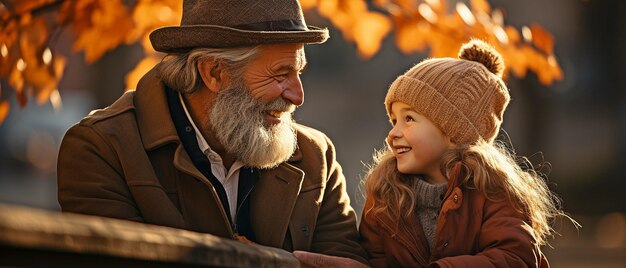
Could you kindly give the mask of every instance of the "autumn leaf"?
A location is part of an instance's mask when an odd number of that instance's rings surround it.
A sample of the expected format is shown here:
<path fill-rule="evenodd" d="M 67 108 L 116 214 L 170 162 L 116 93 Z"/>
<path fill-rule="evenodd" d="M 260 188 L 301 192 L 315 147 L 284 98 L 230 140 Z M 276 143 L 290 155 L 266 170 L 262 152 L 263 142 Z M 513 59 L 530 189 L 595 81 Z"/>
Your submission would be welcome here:
<path fill-rule="evenodd" d="M 179 22 L 182 12 L 182 8 L 179 1 L 173 0 L 140 0 L 135 6 L 132 11 L 132 18 L 133 26 L 131 31 L 124 42 L 129 44 L 134 43 L 138 40 L 143 37 L 156 28 L 169 25 L 174 25 Z"/>
<path fill-rule="evenodd" d="M 470 1 L 472 9 L 478 13 L 481 12 L 488 14 L 491 13 L 491 7 L 487 0 L 472 0 Z"/>
<path fill-rule="evenodd" d="M 426 45 L 426 37 L 425 33 L 431 30 L 427 28 L 431 26 L 424 21 L 412 20 L 410 21 L 396 22 L 397 28 L 396 39 L 396 43 L 398 47 L 403 53 L 407 54 L 415 52 L 424 50 Z"/>
<path fill-rule="evenodd" d="M 521 40 L 521 36 L 517 29 L 511 26 L 506 26 L 504 29 L 504 30 L 508 37 L 510 42 L 516 44 L 514 43 L 519 43 Z"/>
<path fill-rule="evenodd" d="M 379 14 L 371 12 L 365 14 L 355 23 L 353 31 L 359 54 L 365 58 L 371 58 L 380 48 L 382 41 L 386 36 L 389 33 L 391 25 L 388 18 Z"/>
<path fill-rule="evenodd" d="M 57 1 L 58 0 L 30 0 L 26 1 L 12 1 L 10 7 L 13 13 L 17 13 L 18 14 L 23 13 L 30 12 L 47 4 L 53 3 Z"/>
<path fill-rule="evenodd" d="M 0 124 L 2 124 L 5 119 L 8 115 L 10 106 L 8 102 L 6 100 L 1 102 L 0 103 Z"/>
<path fill-rule="evenodd" d="M 304 10 L 302 11 L 306 11 L 310 9 L 315 7 L 317 3 L 317 0 L 300 0 L 301 8 Z"/>
<path fill-rule="evenodd" d="M 436 14 L 440 16 L 445 14 L 447 12 L 448 8 L 448 2 L 444 0 L 427 0 L 429 1 L 425 1 L 429 6 Z M 411 2 L 409 1 L 404 1 L 407 2 Z"/>
<path fill-rule="evenodd" d="M 152 57 L 147 57 L 141 60 L 135 67 L 135 68 L 126 75 L 125 78 L 126 89 L 131 89 L 135 88 L 141 78 L 142 77 L 157 64 L 160 62 L 160 58 L 154 56 L 150 56 Z"/>
<path fill-rule="evenodd" d="M 331 0 L 320 0 L 318 9 L 320 14 L 330 20 L 336 27 L 342 31 L 344 39 L 356 42 L 359 55 L 364 58 L 368 58 L 374 55 L 380 48 L 382 41 L 391 30 L 391 23 L 388 17 L 380 13 L 368 11 L 366 2 L 362 0 L 345 1 Z"/>
<path fill-rule="evenodd" d="M 121 0 L 99 0 L 94 3 L 98 6 L 91 15 L 90 26 L 79 34 L 73 46 L 74 51 L 85 50 L 85 58 L 88 63 L 93 63 L 98 59 L 106 52 L 124 43 L 133 26 L 132 21 L 128 19 L 130 16 L 129 11 Z"/>
<path fill-rule="evenodd" d="M 541 50 L 548 54 L 553 54 L 554 39 L 552 35 L 544 29 L 544 28 L 537 24 L 533 24 L 529 27 L 532 35 L 532 41 L 535 46 Z"/>

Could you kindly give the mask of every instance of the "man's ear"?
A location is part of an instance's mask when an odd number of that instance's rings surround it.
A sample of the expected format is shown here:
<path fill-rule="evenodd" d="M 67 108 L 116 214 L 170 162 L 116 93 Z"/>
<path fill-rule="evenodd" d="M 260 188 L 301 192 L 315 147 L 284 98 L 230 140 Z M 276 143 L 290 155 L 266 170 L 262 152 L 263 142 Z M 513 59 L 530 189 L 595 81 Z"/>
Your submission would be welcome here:
<path fill-rule="evenodd" d="M 208 59 L 204 60 L 200 60 L 197 64 L 198 71 L 206 87 L 211 91 L 217 93 L 227 84 L 227 80 L 226 73 L 223 68 L 221 64 L 215 61 Z"/>

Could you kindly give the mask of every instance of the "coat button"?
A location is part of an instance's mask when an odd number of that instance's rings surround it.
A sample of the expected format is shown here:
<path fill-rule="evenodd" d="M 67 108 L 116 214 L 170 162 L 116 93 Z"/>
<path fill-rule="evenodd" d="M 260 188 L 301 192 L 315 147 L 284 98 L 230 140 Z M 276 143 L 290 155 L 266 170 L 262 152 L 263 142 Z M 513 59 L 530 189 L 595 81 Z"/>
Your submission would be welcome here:
<path fill-rule="evenodd" d="M 458 203 L 458 196 L 456 193 L 453 198 L 454 202 L 457 203 Z"/>
<path fill-rule="evenodd" d="M 447 242 L 446 241 L 443 245 L 444 249 L 445 248 L 447 247 L 449 243 Z"/>
<path fill-rule="evenodd" d="M 189 133 L 193 130 L 191 126 L 186 126 L 185 129 L 186 132 Z"/>

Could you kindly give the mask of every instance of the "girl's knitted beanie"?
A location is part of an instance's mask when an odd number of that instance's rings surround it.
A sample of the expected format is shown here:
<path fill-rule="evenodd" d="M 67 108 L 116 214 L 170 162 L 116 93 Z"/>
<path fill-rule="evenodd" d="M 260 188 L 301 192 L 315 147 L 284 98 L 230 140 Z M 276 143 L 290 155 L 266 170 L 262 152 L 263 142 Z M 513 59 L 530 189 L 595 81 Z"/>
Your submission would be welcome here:
<path fill-rule="evenodd" d="M 388 115 L 390 115 L 392 103 L 398 101 L 408 104 L 417 112 L 428 118 L 456 143 L 467 144 L 472 144 L 481 139 L 492 143 L 498 133 L 503 118 L 503 114 L 510 99 L 508 90 L 502 79 L 504 64 L 502 57 L 491 45 L 479 40 L 472 40 L 462 46 L 458 55 L 458 59 L 450 58 L 434 58 L 425 60 L 418 64 L 396 79 L 391 86 L 386 96 L 385 104 Z"/>

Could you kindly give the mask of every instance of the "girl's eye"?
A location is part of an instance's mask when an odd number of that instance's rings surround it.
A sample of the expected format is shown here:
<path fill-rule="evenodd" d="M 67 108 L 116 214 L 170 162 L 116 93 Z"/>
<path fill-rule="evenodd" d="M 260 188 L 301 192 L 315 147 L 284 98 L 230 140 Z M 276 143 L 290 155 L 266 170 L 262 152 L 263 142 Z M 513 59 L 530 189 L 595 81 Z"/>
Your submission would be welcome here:
<path fill-rule="evenodd" d="M 395 118 L 394 120 L 393 118 L 391 121 L 392 126 L 395 126 L 396 122 Z"/>
<path fill-rule="evenodd" d="M 409 115 L 408 114 L 405 118 L 406 123 L 407 122 L 410 122 L 415 121 L 413 117 Z"/>

